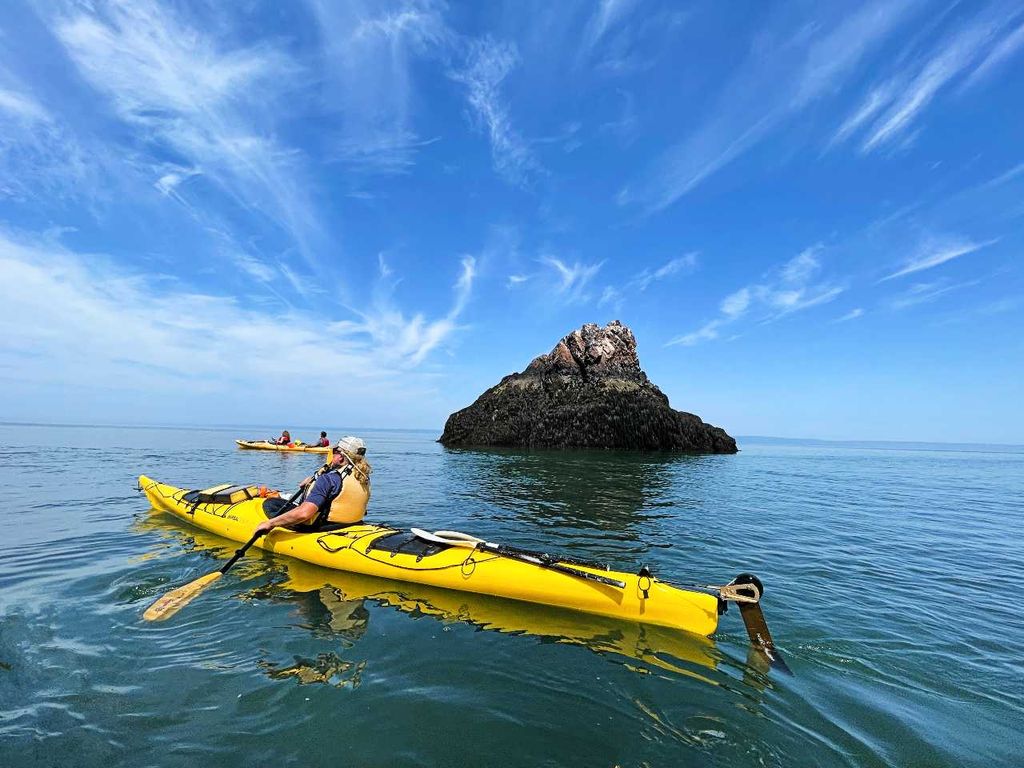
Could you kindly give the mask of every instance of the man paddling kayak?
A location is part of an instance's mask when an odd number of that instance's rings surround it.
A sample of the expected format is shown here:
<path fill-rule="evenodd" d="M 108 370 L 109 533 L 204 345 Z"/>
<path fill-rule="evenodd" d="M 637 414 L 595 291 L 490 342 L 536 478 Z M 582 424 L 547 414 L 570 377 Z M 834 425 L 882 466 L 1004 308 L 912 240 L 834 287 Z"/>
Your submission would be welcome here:
<path fill-rule="evenodd" d="M 303 500 L 295 509 L 283 512 L 260 523 L 253 534 L 264 534 L 276 527 L 285 526 L 294 527 L 299 530 L 317 530 L 329 524 L 351 524 L 364 519 L 370 494 L 369 477 L 372 469 L 365 458 L 366 444 L 357 437 L 348 436 L 340 439 L 334 447 L 329 462 L 301 484 L 306 490 Z"/>
<path fill-rule="evenodd" d="M 330 447 L 330 442 L 325 431 L 321 431 L 319 440 L 316 445 L 319 447 Z"/>

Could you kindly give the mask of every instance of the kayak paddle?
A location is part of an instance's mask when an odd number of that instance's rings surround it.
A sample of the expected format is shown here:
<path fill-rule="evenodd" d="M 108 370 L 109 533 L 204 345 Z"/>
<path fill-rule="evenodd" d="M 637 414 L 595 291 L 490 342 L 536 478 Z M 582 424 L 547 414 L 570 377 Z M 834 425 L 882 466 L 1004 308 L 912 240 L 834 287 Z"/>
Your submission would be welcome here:
<path fill-rule="evenodd" d="M 156 601 L 144 612 L 143 617 L 146 621 L 162 621 L 172 616 L 191 601 L 210 585 L 226 573 L 247 551 L 263 533 L 254 535 L 239 549 L 235 553 L 225 565 L 216 571 L 205 575 L 189 583 L 168 592 Z M 288 499 L 284 507 L 290 507 L 301 494 L 304 489 L 300 488 Z"/>
<path fill-rule="evenodd" d="M 625 588 L 625 582 L 564 565 L 555 558 L 487 542 L 483 540 L 464 533 L 453 531 L 440 531 L 432 533 L 413 527 L 412 532 L 418 539 L 493 553 L 568 575 L 621 589 Z"/>

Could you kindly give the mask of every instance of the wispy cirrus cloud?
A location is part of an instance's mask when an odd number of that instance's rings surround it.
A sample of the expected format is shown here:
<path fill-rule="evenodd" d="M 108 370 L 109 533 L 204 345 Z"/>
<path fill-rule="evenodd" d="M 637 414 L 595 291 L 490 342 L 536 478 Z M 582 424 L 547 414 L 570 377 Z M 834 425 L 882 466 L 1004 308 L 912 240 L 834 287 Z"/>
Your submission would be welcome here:
<path fill-rule="evenodd" d="M 451 72 L 449 77 L 465 86 L 469 103 L 476 121 L 489 135 L 495 171 L 507 181 L 518 186 L 527 186 L 533 177 L 542 172 L 542 168 L 526 142 L 512 124 L 508 107 L 502 96 L 501 84 L 520 61 L 515 43 L 498 41 L 488 36 L 469 43 L 465 67 Z"/>
<path fill-rule="evenodd" d="M 631 92 L 619 89 L 617 93 L 622 97 L 622 104 L 619 112 L 615 119 L 602 123 L 599 127 L 600 132 L 616 137 L 625 147 L 631 144 L 637 139 L 640 122 L 636 110 L 635 97 Z"/>
<path fill-rule="evenodd" d="M 616 312 L 622 305 L 624 298 L 621 292 L 613 286 L 605 286 L 597 302 L 599 307 L 608 306 L 616 307 Z"/>
<path fill-rule="evenodd" d="M 353 170 L 384 174 L 408 173 L 414 164 L 417 151 L 437 141 L 436 137 L 421 138 L 414 129 L 414 72 L 416 64 L 445 50 L 453 44 L 454 36 L 445 23 L 441 3 L 410 1 L 390 4 L 360 1 L 341 3 L 311 0 L 309 4 L 319 25 L 323 55 L 323 105 L 328 114 L 336 114 L 340 124 L 335 149 L 336 158 Z"/>
<path fill-rule="evenodd" d="M 840 323 L 850 321 L 862 317 L 865 313 L 863 309 L 858 307 L 853 309 L 832 321 L 834 323 Z"/>
<path fill-rule="evenodd" d="M 454 300 L 447 314 L 435 320 L 429 320 L 420 312 L 409 317 L 394 305 L 392 296 L 394 288 L 398 281 L 390 267 L 383 267 L 380 272 L 381 277 L 369 311 L 357 311 L 363 321 L 353 328 L 366 332 L 381 349 L 384 359 L 401 367 L 415 367 L 459 328 L 457 321 L 470 299 L 477 272 L 476 258 L 466 254 L 461 260 L 461 270 L 453 288 Z"/>
<path fill-rule="evenodd" d="M 842 124 L 836 132 L 829 143 L 829 147 L 845 142 L 848 138 L 874 118 L 891 102 L 897 86 L 895 82 L 889 81 L 872 89 L 866 96 L 861 104 Z"/>
<path fill-rule="evenodd" d="M 752 290 L 747 286 L 725 297 L 720 304 L 720 311 L 730 319 L 736 318 L 744 314 L 750 306 L 753 296 Z"/>
<path fill-rule="evenodd" d="M 704 341 L 711 341 L 719 338 L 720 332 L 719 330 L 727 321 L 719 319 L 709 321 L 696 330 L 676 337 L 669 341 L 665 346 L 673 346 L 677 345 L 686 346 L 693 346 Z"/>
<path fill-rule="evenodd" d="M 693 271 L 697 266 L 698 252 L 690 252 L 678 257 L 674 258 L 654 269 L 648 268 L 643 270 L 628 283 L 628 287 L 643 292 L 653 283 L 663 280 L 674 275 Z"/>
<path fill-rule="evenodd" d="M 709 321 L 696 330 L 673 338 L 665 346 L 692 346 L 698 343 L 719 338 L 722 328 L 744 318 L 754 316 L 757 322 L 771 322 L 791 314 L 831 302 L 846 290 L 844 286 L 817 279 L 821 270 L 820 255 L 823 250 L 822 245 L 815 245 L 805 250 L 775 270 L 768 281 L 743 287 L 725 296 L 719 306 L 720 316 Z"/>
<path fill-rule="evenodd" d="M 419 313 L 410 318 L 391 308 L 368 310 L 360 321 L 327 322 L 322 315 L 276 307 L 254 309 L 230 296 L 196 291 L 171 278 L 118 267 L 106 255 L 71 251 L 55 240 L 0 230 L 0 282 L 24 287 L 7 301 L 8 312 L 0 316 L 0 378 L 16 375 L 20 381 L 57 385 L 73 375 L 76 384 L 180 396 L 181 391 L 219 392 L 223 402 L 229 402 L 243 386 L 249 400 L 259 400 L 262 381 L 267 387 L 280 388 L 275 378 L 265 376 L 268 359 L 284 370 L 304 372 L 289 385 L 289 398 L 300 401 L 334 392 L 339 376 L 350 382 L 366 381 L 398 392 L 417 383 L 415 370 L 457 330 L 456 321 L 469 300 L 475 273 L 473 257 L 464 256 L 448 313 L 433 320 Z M 224 350 L 238 352 L 226 365 Z"/>
<path fill-rule="evenodd" d="M 184 159 L 187 166 L 196 168 L 246 208 L 256 211 L 288 234 L 310 266 L 316 267 L 313 244 L 322 236 L 299 153 L 273 139 L 275 111 L 270 108 L 301 70 L 283 51 L 267 43 L 235 47 L 204 33 L 200 24 L 167 7 L 142 1 L 81 6 L 55 17 L 54 30 L 82 77 L 107 98 L 119 117 L 131 125 L 160 154 L 169 151 Z"/>
<path fill-rule="evenodd" d="M 613 28 L 627 17 L 637 5 L 637 0 L 600 0 L 585 27 L 582 36 L 581 52 L 591 52 L 609 32 Z"/>
<path fill-rule="evenodd" d="M 908 54 L 897 59 L 896 68 L 871 85 L 861 103 L 844 121 L 831 139 L 830 147 L 846 141 L 864 129 L 859 148 L 862 153 L 868 153 L 913 137 L 914 127 L 932 102 L 945 90 L 949 90 L 960 79 L 959 93 L 977 85 L 993 71 L 1007 62 L 1024 43 L 1024 24 L 1006 32 L 1006 27 L 1019 13 L 997 5 L 984 8 L 966 23 L 960 23 L 954 31 L 941 38 L 928 50 Z M 930 35 L 925 40 L 932 41 L 936 36 Z"/>
<path fill-rule="evenodd" d="M 979 284 L 981 280 L 974 280 L 957 283 L 945 279 L 924 283 L 914 283 L 899 295 L 889 299 L 889 307 L 894 310 L 900 310 L 921 304 L 930 303 L 951 292 Z"/>
<path fill-rule="evenodd" d="M 882 278 L 880 283 L 910 274 L 933 268 L 958 258 L 971 254 L 996 243 L 999 239 L 993 239 L 985 241 L 974 241 L 969 239 L 957 237 L 930 237 L 920 246 L 915 254 L 898 270 Z"/>
<path fill-rule="evenodd" d="M 969 68 L 992 38 L 995 32 L 993 23 L 984 22 L 969 27 L 949 40 L 941 42 L 935 53 L 925 61 L 918 72 L 914 76 L 898 75 L 896 79 L 903 81 L 903 85 L 890 91 L 893 101 L 872 127 L 862 146 L 863 152 L 869 152 L 905 133 L 941 89 L 962 72 Z"/>
<path fill-rule="evenodd" d="M 1024 45 L 1024 23 L 1021 24 L 1004 36 L 989 52 L 964 83 L 963 89 L 967 89 L 979 84 L 1005 65 Z"/>
<path fill-rule="evenodd" d="M 164 195 L 175 198 L 181 202 L 185 202 L 177 193 L 178 187 L 189 179 L 202 174 L 201 170 L 197 168 L 188 168 L 171 164 L 166 167 L 153 186 Z"/>
<path fill-rule="evenodd" d="M 578 261 L 570 264 L 551 256 L 545 256 L 540 259 L 541 263 L 549 267 L 554 274 L 555 280 L 555 290 L 568 302 L 580 302 L 589 299 L 588 287 L 603 265 L 603 261 L 593 264 L 588 264 Z"/>
<path fill-rule="evenodd" d="M 814 18 L 793 35 L 790 27 L 774 37 L 765 32 L 734 79 L 721 89 L 722 96 L 710 115 L 696 129 L 657 158 L 649 171 L 619 192 L 618 203 L 638 205 L 648 214 L 663 210 L 756 145 L 779 126 L 823 98 L 842 90 L 860 62 L 906 20 L 916 3 L 912 0 L 893 2 L 878 0 L 864 4 L 845 17 L 823 21 Z"/>
<path fill-rule="evenodd" d="M 50 118 L 48 111 L 41 106 L 33 97 L 26 93 L 21 93 L 10 88 L 5 88 L 0 81 L 0 113 L 7 119 L 28 123 L 43 122 L 48 122 Z"/>
<path fill-rule="evenodd" d="M 79 141 L 57 117 L 33 94 L 28 86 L 0 66 L 0 197 L 17 200 L 89 197 L 100 186 L 94 182 L 106 160 L 104 153 L 94 147 L 87 152 Z"/>

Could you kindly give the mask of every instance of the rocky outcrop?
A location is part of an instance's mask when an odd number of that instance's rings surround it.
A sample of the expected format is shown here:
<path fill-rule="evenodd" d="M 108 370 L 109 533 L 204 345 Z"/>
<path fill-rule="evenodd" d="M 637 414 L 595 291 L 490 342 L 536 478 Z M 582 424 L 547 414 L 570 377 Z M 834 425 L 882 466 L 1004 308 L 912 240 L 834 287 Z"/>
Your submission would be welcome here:
<path fill-rule="evenodd" d="M 671 409 L 668 399 L 640 368 L 633 332 L 616 320 L 602 328 L 595 324 L 587 324 L 563 338 L 550 353 L 535 358 L 523 372 L 508 375 L 469 406 L 449 416 L 439 442 L 447 446 L 500 446 L 542 448 L 578 447 L 680 451 L 700 453 L 737 453 L 736 441 L 721 428 L 704 423 L 697 415 Z"/>

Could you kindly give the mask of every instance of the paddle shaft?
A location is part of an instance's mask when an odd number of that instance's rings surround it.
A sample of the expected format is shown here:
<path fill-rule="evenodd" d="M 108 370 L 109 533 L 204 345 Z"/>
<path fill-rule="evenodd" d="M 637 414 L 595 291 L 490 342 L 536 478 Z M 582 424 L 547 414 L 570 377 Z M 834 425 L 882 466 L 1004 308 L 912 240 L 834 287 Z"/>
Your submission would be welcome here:
<path fill-rule="evenodd" d="M 256 533 L 239 549 L 235 553 L 225 564 L 219 571 L 221 574 L 225 574 L 247 551 L 264 533 Z M 300 487 L 286 502 L 285 507 L 292 506 L 304 490 Z"/>
<path fill-rule="evenodd" d="M 262 532 L 254 535 L 239 549 L 234 554 L 219 571 L 221 574 L 225 574 L 246 552 L 263 534 Z"/>
<path fill-rule="evenodd" d="M 545 553 L 513 547 L 505 545 L 499 545 L 504 554 L 515 553 L 532 557 L 537 558 L 546 562 L 561 563 L 600 570 L 610 570 L 608 565 L 596 563 L 579 559 L 569 556 L 555 556 Z"/>
<path fill-rule="evenodd" d="M 498 555 L 594 582 L 621 589 L 625 589 L 625 582 L 563 565 L 551 556 L 491 543 L 470 535 L 455 531 L 441 531 L 432 533 L 416 528 L 412 528 L 414 535 L 425 540 L 446 545 L 474 549 Z M 601 566 L 584 566 L 599 568 Z"/>
<path fill-rule="evenodd" d="M 592 573 L 558 563 L 544 557 L 525 551 L 498 545 L 494 545 L 487 542 L 481 542 L 475 545 L 477 549 L 535 565 L 568 575 L 609 586 L 624 589 L 626 585 L 623 581 Z"/>

